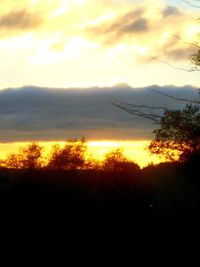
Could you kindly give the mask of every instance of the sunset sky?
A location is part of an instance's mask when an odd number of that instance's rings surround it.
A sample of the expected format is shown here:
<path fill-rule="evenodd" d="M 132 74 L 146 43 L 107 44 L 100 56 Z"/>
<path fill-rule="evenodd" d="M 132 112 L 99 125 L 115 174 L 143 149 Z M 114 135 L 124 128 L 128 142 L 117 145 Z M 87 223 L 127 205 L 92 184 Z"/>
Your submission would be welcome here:
<path fill-rule="evenodd" d="M 0 94 L 0 110 L 1 124 L 0 128 L 1 142 L 13 142 L 33 140 L 43 141 L 58 140 L 64 139 L 64 132 L 68 136 L 79 134 L 90 140 L 128 140 L 133 142 L 150 140 L 153 127 L 135 120 L 134 131 L 126 125 L 131 125 L 132 118 L 128 115 L 120 115 L 120 111 L 110 110 L 106 101 L 105 111 L 109 110 L 110 118 L 106 120 L 106 114 L 100 121 L 93 116 L 100 118 L 101 107 L 98 109 L 96 103 L 94 110 L 85 108 L 84 104 L 80 107 L 81 100 L 87 98 L 84 103 L 90 106 L 89 96 L 82 96 L 79 90 L 76 112 L 70 114 L 70 122 L 65 120 L 68 114 L 62 102 L 60 113 L 64 111 L 65 117 L 57 117 L 59 105 L 58 97 L 54 108 L 52 104 L 50 113 L 41 103 L 34 106 L 36 102 L 24 105 L 27 95 L 37 99 L 39 96 L 33 96 L 33 91 L 17 97 L 3 89 L 10 88 L 19 88 L 25 86 L 31 86 L 66 89 L 71 88 L 84 90 L 92 86 L 93 90 L 93 104 L 98 101 L 98 95 L 94 95 L 96 89 L 100 92 L 102 87 L 101 106 L 105 106 L 102 99 L 115 97 L 112 89 L 121 87 L 136 88 L 142 88 L 154 85 L 165 86 L 170 90 L 175 86 L 180 87 L 187 85 L 199 87 L 199 73 L 180 70 L 185 69 L 189 70 L 193 67 L 188 59 L 195 50 L 189 43 L 198 41 L 200 29 L 198 10 L 181 0 L 61 0 L 0 0 L 0 87 L 2 94 Z M 111 91 L 109 96 L 105 95 L 106 87 Z M 127 90 L 126 100 L 130 96 Z M 59 99 L 63 99 L 59 91 Z M 40 110 L 40 114 L 36 114 L 36 110 Z M 87 123 L 79 122 L 84 119 Z M 144 93 L 141 100 L 145 100 Z M 6 145 L 7 150 L 12 149 Z M 66 123 L 68 128 L 63 128 Z M 68 126 L 72 124 L 72 130 Z M 65 95 L 66 100 L 69 95 Z M 71 99 L 75 97 L 70 95 Z"/>
<path fill-rule="evenodd" d="M 67 87 L 72 86 L 85 87 L 93 85 L 109 86 L 118 83 L 125 82 L 133 86 L 144 86 L 154 84 L 164 85 L 169 84 L 183 85 L 188 84 L 197 85 L 199 80 L 197 73 L 182 73 L 154 59 L 157 58 L 161 61 L 165 61 L 178 67 L 188 67 L 188 59 L 194 49 L 185 43 L 197 40 L 200 26 L 197 22 L 198 15 L 196 10 L 180 0 L 175 1 L 154 0 L 45 0 L 0 0 L 0 71 L 1 75 L 0 84 L 1 89 L 9 87 L 18 87 L 26 85 L 32 85 L 54 87 Z M 178 40 L 174 35 L 180 36 L 182 41 Z"/>

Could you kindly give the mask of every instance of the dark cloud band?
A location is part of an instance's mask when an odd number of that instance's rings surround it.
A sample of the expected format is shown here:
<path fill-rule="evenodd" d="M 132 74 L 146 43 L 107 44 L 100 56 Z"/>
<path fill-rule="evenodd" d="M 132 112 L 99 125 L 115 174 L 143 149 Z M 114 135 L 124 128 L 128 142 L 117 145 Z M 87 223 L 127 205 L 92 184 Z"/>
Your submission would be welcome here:
<path fill-rule="evenodd" d="M 190 87 L 179 88 L 170 86 L 166 87 L 158 87 L 154 86 L 145 88 L 132 88 L 125 85 L 121 85 L 109 88 L 68 89 L 64 90 L 39 88 L 35 87 L 27 87 L 19 89 L 8 89 L 0 92 L 0 142 L 22 141 L 29 140 L 64 140 L 71 137 L 79 137 L 84 136 L 88 139 L 146 139 L 151 138 L 152 130 L 156 127 L 151 122 L 127 113 L 124 111 L 113 106 L 111 102 L 114 100 L 130 103 L 158 105 L 167 105 L 172 108 L 180 107 L 180 103 L 175 102 L 152 91 L 152 89 L 155 89 L 184 97 L 193 98 L 197 96 L 197 92 L 194 88 Z"/>

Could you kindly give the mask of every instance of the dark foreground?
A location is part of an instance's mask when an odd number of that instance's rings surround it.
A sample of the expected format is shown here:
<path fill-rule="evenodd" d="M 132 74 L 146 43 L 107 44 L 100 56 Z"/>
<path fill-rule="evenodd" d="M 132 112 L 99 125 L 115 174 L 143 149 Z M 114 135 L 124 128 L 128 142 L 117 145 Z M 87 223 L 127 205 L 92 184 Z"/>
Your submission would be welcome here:
<path fill-rule="evenodd" d="M 90 170 L 65 171 L 63 170 L 24 170 L 0 169 L 0 204 L 1 214 L 7 214 L 16 219 L 23 215 L 25 217 L 42 218 L 46 216 L 51 216 L 55 219 L 64 218 L 70 220 L 75 216 L 82 220 L 88 217 L 92 218 L 98 216 L 105 219 L 113 216 L 121 218 L 138 220 L 143 219 L 147 220 L 158 219 L 162 220 L 183 218 L 197 220 L 200 210 L 200 188 L 199 175 L 197 165 L 191 166 L 165 163 L 157 166 L 150 166 L 134 173 L 118 172 L 110 172 Z"/>

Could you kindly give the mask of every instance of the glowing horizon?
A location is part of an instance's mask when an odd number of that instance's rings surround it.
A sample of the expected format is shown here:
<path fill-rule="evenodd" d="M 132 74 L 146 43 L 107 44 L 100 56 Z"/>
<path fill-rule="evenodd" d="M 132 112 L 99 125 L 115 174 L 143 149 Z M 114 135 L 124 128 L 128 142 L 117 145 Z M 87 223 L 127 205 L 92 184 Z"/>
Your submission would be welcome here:
<path fill-rule="evenodd" d="M 98 141 L 88 141 L 86 142 L 88 153 L 88 155 L 95 159 L 100 161 L 104 159 L 105 154 L 115 149 L 120 148 L 125 156 L 129 159 L 136 163 L 141 167 L 144 167 L 152 163 L 156 164 L 162 161 L 157 157 L 149 154 L 149 152 L 145 148 L 149 145 L 150 140 L 136 141 L 127 141 L 105 140 L 100 140 Z M 20 147 L 23 147 L 32 142 L 14 142 L 12 143 L 0 143 L 0 159 L 4 159 L 10 154 L 18 152 Z M 45 142 L 35 142 L 39 144 L 44 147 L 45 156 L 50 152 L 53 145 L 58 144 L 62 146 L 67 142 L 64 141 L 49 141 Z"/>

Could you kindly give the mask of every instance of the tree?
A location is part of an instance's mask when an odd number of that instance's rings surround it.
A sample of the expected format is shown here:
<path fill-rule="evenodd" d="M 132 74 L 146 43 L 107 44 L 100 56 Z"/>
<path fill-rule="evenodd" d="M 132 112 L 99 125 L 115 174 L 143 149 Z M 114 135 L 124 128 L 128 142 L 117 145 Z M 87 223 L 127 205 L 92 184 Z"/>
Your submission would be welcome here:
<path fill-rule="evenodd" d="M 36 169 L 41 168 L 42 164 L 42 155 L 43 147 L 35 143 L 32 143 L 26 146 L 27 147 L 20 148 L 19 153 L 8 155 L 8 157 L 4 160 L 2 161 L 2 165 L 8 168 L 21 169 Z"/>
<path fill-rule="evenodd" d="M 84 138 L 83 138 L 79 140 L 77 139 L 72 139 L 68 140 L 63 148 L 58 145 L 59 144 L 54 145 L 52 149 L 47 167 L 49 168 L 56 169 L 78 169 L 83 168 L 85 161 L 85 157 L 87 150 L 87 149 Z"/>
<path fill-rule="evenodd" d="M 159 127 L 153 131 L 155 138 L 151 142 L 148 148 L 151 154 L 155 154 L 166 160 L 173 161 L 173 160 L 186 161 L 192 158 L 200 157 L 200 101 L 196 100 L 180 98 L 160 92 L 156 92 L 161 94 L 165 97 L 169 97 L 177 101 L 181 101 L 186 102 L 184 109 L 179 109 L 171 110 L 166 107 L 162 106 L 154 106 L 138 105 L 123 103 L 114 103 L 114 105 L 122 109 L 131 114 L 153 121 Z"/>
<path fill-rule="evenodd" d="M 163 116 L 160 122 L 160 127 L 154 131 L 155 137 L 153 141 L 149 144 L 149 150 L 151 153 L 159 155 L 164 158 L 171 161 L 174 160 L 186 161 L 198 155 L 200 156 L 200 109 L 197 105 L 187 104 L 183 110 L 169 110 L 165 111 Z"/>
<path fill-rule="evenodd" d="M 42 164 L 42 153 L 43 147 L 39 145 L 36 143 L 31 143 L 26 147 L 21 149 L 22 161 L 22 167 L 26 169 L 36 169 L 41 168 Z"/>
<path fill-rule="evenodd" d="M 1 166 L 3 167 L 15 169 L 21 169 L 23 167 L 22 164 L 22 158 L 20 154 L 10 154 L 10 156 L 9 154 L 5 160 L 1 160 Z"/>
<path fill-rule="evenodd" d="M 118 172 L 128 172 L 139 171 L 139 166 L 135 163 L 128 159 L 123 155 L 122 150 L 118 148 L 118 149 L 112 151 L 107 153 L 105 156 L 105 159 L 103 163 L 103 169 L 107 171 Z"/>

